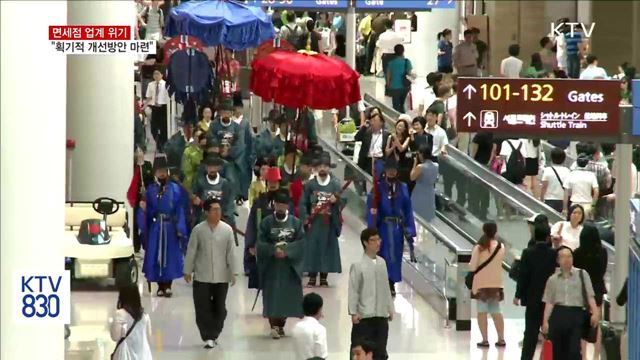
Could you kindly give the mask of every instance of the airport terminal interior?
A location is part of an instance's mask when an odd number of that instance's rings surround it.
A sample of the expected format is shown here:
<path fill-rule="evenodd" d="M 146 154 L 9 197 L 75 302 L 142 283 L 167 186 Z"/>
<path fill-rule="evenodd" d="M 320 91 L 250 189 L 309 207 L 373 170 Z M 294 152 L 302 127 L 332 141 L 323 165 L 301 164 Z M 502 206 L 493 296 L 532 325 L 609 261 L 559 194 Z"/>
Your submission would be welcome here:
<path fill-rule="evenodd" d="M 68 24 L 131 24 L 136 39 L 157 41 L 156 55 L 67 56 L 67 127 L 65 257 L 71 276 L 71 323 L 65 327 L 65 360 L 118 359 L 403 359 L 449 359 L 640 360 L 640 233 L 640 179 L 640 1 L 505 1 L 471 0 L 413 1 L 400 0 L 174 1 L 67 1 Z M 290 222 L 303 230 L 304 251 L 296 253 L 289 232 L 273 241 L 274 228 Z M 322 297 L 321 313 L 305 314 L 313 293 Z M 599 335 L 591 341 L 579 342 L 590 322 Z M 581 283 L 570 277 L 579 265 L 590 280 Z M 131 308 L 142 306 L 142 321 L 132 323 Z M 113 170 L 108 179 L 100 176 L 97 160 Z M 326 336 L 309 338 L 311 323 Z M 121 357 L 124 346 L 136 357 Z M 109 229 L 108 239 L 95 235 Z M 101 80 L 85 81 L 100 72 Z"/>

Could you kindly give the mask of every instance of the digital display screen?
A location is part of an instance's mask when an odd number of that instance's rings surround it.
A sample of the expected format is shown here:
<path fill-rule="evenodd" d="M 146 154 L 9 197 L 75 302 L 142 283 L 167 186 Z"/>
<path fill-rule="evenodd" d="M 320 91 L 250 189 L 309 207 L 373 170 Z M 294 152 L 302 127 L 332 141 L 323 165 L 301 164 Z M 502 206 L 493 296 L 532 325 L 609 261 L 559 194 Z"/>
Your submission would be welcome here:
<path fill-rule="evenodd" d="M 248 0 L 247 3 L 253 5 L 264 7 L 291 9 L 344 9 L 348 8 L 349 0 Z"/>
<path fill-rule="evenodd" d="M 633 116 L 632 125 L 632 134 L 636 136 L 640 136 L 640 79 L 633 79 L 632 82 L 632 101 L 633 109 L 632 118 Z"/>
<path fill-rule="evenodd" d="M 372 10 L 376 9 L 397 10 L 415 10 L 438 9 L 455 9 L 455 0 L 356 0 L 355 5 L 356 9 L 367 9 Z"/>

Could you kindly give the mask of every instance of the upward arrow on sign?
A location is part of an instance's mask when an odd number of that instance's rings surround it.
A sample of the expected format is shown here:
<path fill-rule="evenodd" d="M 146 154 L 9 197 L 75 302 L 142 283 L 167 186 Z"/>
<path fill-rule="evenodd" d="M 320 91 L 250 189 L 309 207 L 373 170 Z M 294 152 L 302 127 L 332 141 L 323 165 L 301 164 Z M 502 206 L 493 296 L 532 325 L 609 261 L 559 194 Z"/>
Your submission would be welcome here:
<path fill-rule="evenodd" d="M 469 112 L 463 116 L 464 121 L 465 120 L 467 120 L 468 124 L 468 127 L 471 127 L 471 121 L 476 119 L 476 117 L 473 113 Z"/>
<path fill-rule="evenodd" d="M 471 99 L 471 96 L 472 92 L 475 93 L 477 92 L 476 88 L 470 84 L 463 89 L 464 90 L 462 91 L 467 93 L 467 98 L 470 99 Z"/>

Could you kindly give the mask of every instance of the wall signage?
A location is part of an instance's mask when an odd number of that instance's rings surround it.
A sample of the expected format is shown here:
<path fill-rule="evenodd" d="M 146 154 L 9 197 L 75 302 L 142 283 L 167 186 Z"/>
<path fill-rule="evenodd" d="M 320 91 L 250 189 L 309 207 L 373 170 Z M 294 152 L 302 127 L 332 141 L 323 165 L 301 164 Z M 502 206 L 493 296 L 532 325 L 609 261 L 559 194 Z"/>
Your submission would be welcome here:
<path fill-rule="evenodd" d="M 620 101 L 620 81 L 602 80 L 533 79 L 479 78 L 459 78 L 458 83 L 457 108 L 458 119 L 457 130 L 463 132 L 489 131 L 506 135 L 510 133 L 543 138 L 547 135 L 584 136 L 615 136 L 619 135 Z"/>

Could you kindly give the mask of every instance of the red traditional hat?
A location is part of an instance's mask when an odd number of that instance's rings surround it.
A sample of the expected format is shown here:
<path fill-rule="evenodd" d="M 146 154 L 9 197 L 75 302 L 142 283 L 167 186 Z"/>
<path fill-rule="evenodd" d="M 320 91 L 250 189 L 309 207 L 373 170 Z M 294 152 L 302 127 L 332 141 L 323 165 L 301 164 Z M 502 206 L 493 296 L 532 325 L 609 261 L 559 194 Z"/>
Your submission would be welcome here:
<path fill-rule="evenodd" d="M 266 181 L 273 182 L 277 182 L 281 180 L 280 168 L 276 167 L 270 167 L 267 171 L 265 178 Z"/>

